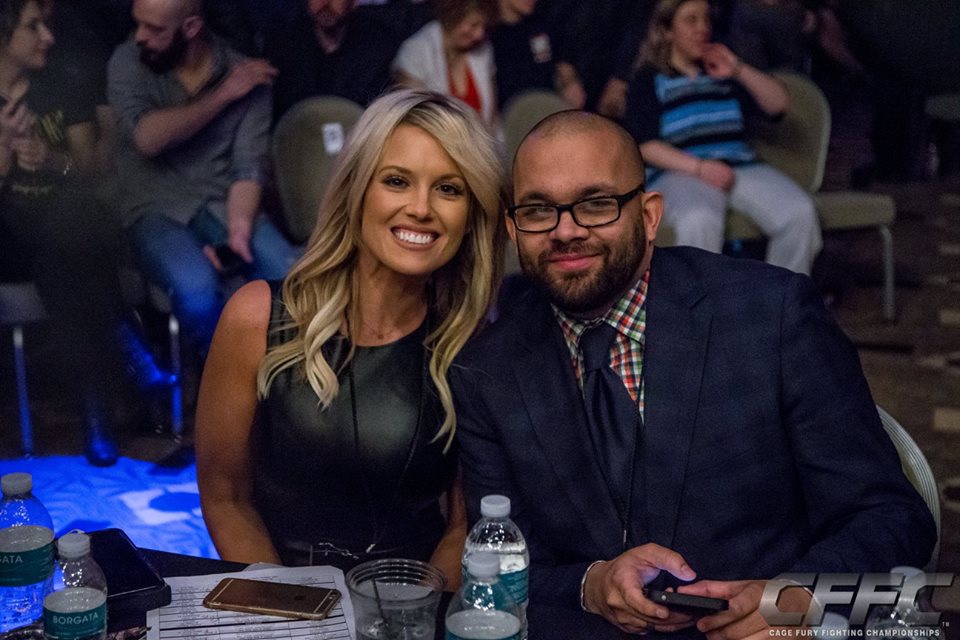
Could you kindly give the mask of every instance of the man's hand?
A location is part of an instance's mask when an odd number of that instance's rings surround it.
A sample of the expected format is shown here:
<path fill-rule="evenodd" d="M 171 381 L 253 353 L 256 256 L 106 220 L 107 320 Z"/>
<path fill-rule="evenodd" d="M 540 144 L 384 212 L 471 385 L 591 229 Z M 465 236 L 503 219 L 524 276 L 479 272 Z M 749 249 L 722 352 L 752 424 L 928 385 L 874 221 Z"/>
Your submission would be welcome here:
<path fill-rule="evenodd" d="M 252 58 L 242 61 L 233 66 L 219 88 L 225 99 L 229 102 L 242 98 L 255 88 L 259 86 L 271 86 L 279 71 L 265 60 Z"/>
<path fill-rule="evenodd" d="M 697 576 L 680 554 L 656 544 L 649 543 L 629 550 L 612 560 L 598 564 L 589 571 L 584 586 L 584 602 L 588 611 L 598 614 L 622 630 L 631 633 L 644 633 L 654 628 L 658 631 L 670 632 L 691 626 L 695 622 L 691 616 L 674 612 L 647 599 L 642 588 L 657 577 L 663 569 L 682 580 L 689 581 Z"/>
<path fill-rule="evenodd" d="M 698 630 L 705 633 L 709 640 L 768 640 L 772 637 L 771 628 L 758 610 L 761 596 L 767 582 L 763 580 L 737 581 L 715 581 L 705 580 L 694 584 L 681 586 L 679 592 L 729 600 L 729 610 L 702 617 L 697 623 Z M 780 610 L 806 613 L 812 596 L 806 589 L 798 586 L 785 588 L 781 593 L 778 604 Z M 798 627 L 783 628 L 783 632 L 796 631 Z"/>
<path fill-rule="evenodd" d="M 253 257 L 251 248 L 252 224 L 252 220 L 235 218 L 231 217 L 228 226 L 228 231 L 227 246 L 242 259 L 249 264 L 253 262 Z"/>
<path fill-rule="evenodd" d="M 555 88 L 559 94 L 572 108 L 579 109 L 583 108 L 586 101 L 586 93 L 575 67 L 571 64 L 567 62 L 559 62 L 555 65 L 554 82 Z"/>
<path fill-rule="evenodd" d="M 569 83 L 561 89 L 560 94 L 563 99 L 574 109 L 582 109 L 585 105 L 587 96 L 584 87 L 579 81 Z"/>

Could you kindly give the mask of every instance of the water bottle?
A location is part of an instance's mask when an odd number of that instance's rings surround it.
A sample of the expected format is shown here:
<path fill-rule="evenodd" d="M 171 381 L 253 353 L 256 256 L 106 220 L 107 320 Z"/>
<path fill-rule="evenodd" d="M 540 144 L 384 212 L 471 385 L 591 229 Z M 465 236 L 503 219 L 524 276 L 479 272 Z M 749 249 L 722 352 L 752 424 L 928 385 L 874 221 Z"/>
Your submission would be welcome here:
<path fill-rule="evenodd" d="M 527 545 L 520 530 L 510 518 L 511 505 L 509 497 L 499 495 L 488 495 L 481 499 L 481 518 L 473 528 L 466 539 L 462 563 L 463 579 L 467 579 L 467 563 L 470 557 L 478 552 L 490 552 L 499 557 L 500 579 L 504 585 L 510 592 L 519 608 L 522 628 L 521 639 L 527 638 L 526 623 L 526 612 L 528 600 L 528 576 L 529 554 Z"/>
<path fill-rule="evenodd" d="M 54 567 L 53 556 L 53 529 L 50 515 L 39 500 L 32 494 L 32 476 L 27 473 L 9 473 L 0 478 L 3 500 L 0 504 L 0 633 L 38 622 L 42 616 L 43 599 L 50 592 Z"/>
<path fill-rule="evenodd" d="M 60 537 L 57 547 L 59 560 L 54 577 L 54 591 L 43 600 L 44 639 L 49 640 L 102 640 L 106 637 L 107 625 L 107 587 L 103 571 L 90 555 L 90 537 L 82 532 L 72 532 Z"/>
<path fill-rule="evenodd" d="M 520 611 L 509 591 L 500 580 L 500 560 L 497 555 L 485 552 L 474 552 L 467 560 L 468 575 L 464 583 L 454 596 L 446 612 L 446 640 L 520 640 L 521 634 Z"/>
<path fill-rule="evenodd" d="M 922 589 L 914 602 L 898 602 L 894 605 L 876 606 L 872 607 L 864 626 L 865 636 L 879 640 L 902 640 L 906 638 L 921 640 L 943 638 L 943 634 L 941 628 L 922 624 L 919 619 L 921 613 L 932 610 L 932 606 L 925 601 L 926 595 Z M 914 567 L 894 567 L 889 573 L 902 575 L 904 581 L 923 572 L 919 569 Z"/>

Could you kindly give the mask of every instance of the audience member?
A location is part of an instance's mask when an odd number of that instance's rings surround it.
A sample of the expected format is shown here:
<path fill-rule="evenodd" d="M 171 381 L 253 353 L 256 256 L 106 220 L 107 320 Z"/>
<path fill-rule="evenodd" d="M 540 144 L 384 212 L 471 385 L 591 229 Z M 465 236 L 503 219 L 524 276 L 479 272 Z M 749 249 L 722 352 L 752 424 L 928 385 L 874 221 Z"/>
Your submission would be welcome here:
<path fill-rule="evenodd" d="M 783 173 L 759 161 L 744 137 L 744 105 L 755 106 L 771 117 L 785 112 L 790 97 L 780 81 L 743 62 L 722 44 L 710 44 L 711 26 L 707 0 L 660 0 L 653 15 L 641 57 L 643 65 L 632 80 L 628 97 L 626 121 L 639 142 L 644 157 L 653 168 L 650 185 L 665 194 L 665 220 L 676 232 L 676 242 L 717 252 L 722 250 L 727 208 L 732 206 L 749 216 L 769 238 L 766 261 L 808 275 L 821 245 L 819 224 L 812 197 Z"/>
<path fill-rule="evenodd" d="M 91 102 L 95 106 L 96 163 L 99 175 L 108 175 L 113 170 L 115 138 L 115 119 L 108 103 L 106 92 L 106 69 L 108 60 L 114 49 L 129 33 L 129 11 L 125 18 L 117 16 L 112 2 L 108 0 L 42 0 L 41 5 L 57 45 L 50 50 L 49 67 L 57 73 L 67 75 L 78 91 L 75 95 Z"/>
<path fill-rule="evenodd" d="M 125 366 L 142 387 L 169 382 L 136 340 L 133 330 L 124 324 L 117 276 L 113 262 L 115 225 L 91 199 L 89 185 L 96 180 L 96 152 L 95 95 L 64 64 L 47 64 L 54 41 L 40 4 L 34 0 L 0 0 L 0 165 L 0 277 L 4 280 L 34 280 L 50 316 L 57 373 L 85 426 L 85 453 L 92 464 L 110 465 L 119 455 L 111 427 L 115 406 L 125 378 Z"/>
<path fill-rule="evenodd" d="M 495 22 L 497 14 L 496 0 L 434 0 L 437 19 L 428 23 L 403 43 L 392 65 L 392 70 L 398 82 L 407 86 L 424 88 L 453 96 L 468 104 L 479 113 L 486 126 L 492 130 L 496 130 L 498 113 L 495 92 L 495 67 L 493 49 L 487 37 L 490 26 Z"/>
<path fill-rule="evenodd" d="M 351 566 L 370 558 L 403 557 L 433 561 L 455 586 L 460 576 L 460 555 L 466 531 L 453 437 L 456 423 L 447 377 L 451 362 L 484 316 L 502 261 L 498 218 L 500 171 L 492 140 L 469 108 L 440 94 L 407 90 L 388 94 L 373 103 L 355 126 L 339 158 L 307 251 L 282 283 L 253 282 L 238 291 L 228 303 L 218 327 L 204 373 L 197 414 L 197 462 L 204 517 L 220 555 L 227 560 Z M 445 491 L 448 497 L 446 523 L 438 500 Z"/>
<path fill-rule="evenodd" d="M 119 207 L 145 277 L 170 292 L 173 308 L 189 339 L 201 353 L 206 351 L 224 301 L 220 276 L 234 270 L 253 277 L 282 278 L 296 257 L 296 251 L 260 211 L 262 165 L 267 153 L 271 108 L 270 86 L 277 71 L 264 60 L 244 58 L 206 31 L 198 0 L 134 0 L 132 13 L 137 25 L 134 38 L 117 48 L 109 64 L 109 99 L 119 121 L 118 176 L 121 187 Z"/>
<path fill-rule="evenodd" d="M 400 29 L 401 22 L 396 20 L 397 12 L 393 7 L 356 7 L 354 0 L 302 0 L 303 11 L 271 33 L 266 42 L 266 54 L 279 71 L 275 86 L 275 119 L 279 119 L 295 103 L 312 96 L 335 95 L 366 105 L 386 90 L 390 83 L 390 64 L 407 34 Z"/>
<path fill-rule="evenodd" d="M 473 521 L 482 495 L 499 492 L 511 498 L 513 516 L 530 544 L 530 602 L 589 611 L 630 633 L 670 632 L 693 626 L 681 637 L 755 638 L 775 636 L 757 609 L 766 581 L 784 572 L 885 572 L 895 565 L 924 566 L 937 538 L 933 518 L 902 472 L 896 450 L 883 429 L 854 350 L 825 308 L 809 278 L 754 261 L 738 260 L 687 247 L 653 248 L 665 197 L 644 190 L 644 166 L 633 138 L 618 125 L 597 115 L 565 111 L 542 121 L 521 144 L 514 163 L 514 205 L 508 209 L 508 230 L 530 283 L 502 306 L 503 316 L 464 350 L 451 370 L 468 515 Z M 728 599 L 730 610 L 696 619 L 664 608 L 644 597 L 644 586 Z M 810 594 L 798 588 L 783 591 L 781 609 L 806 611 Z"/>
<path fill-rule="evenodd" d="M 555 90 L 574 108 L 583 108 L 586 96 L 580 79 L 574 66 L 565 60 L 565 51 L 557 38 L 550 38 L 543 15 L 533 12 L 538 0 L 498 0 L 499 22 L 492 32 L 491 39 L 495 57 L 497 98 L 501 109 L 511 98 L 527 89 L 536 88 Z"/>
<path fill-rule="evenodd" d="M 778 69 L 802 72 L 807 68 L 809 55 L 808 47 L 809 37 L 814 30 L 815 17 L 801 0 L 735 0 L 731 9 L 728 28 L 724 40 L 743 62 L 761 70 Z"/>
<path fill-rule="evenodd" d="M 580 77 L 587 95 L 586 105 L 615 117 L 623 116 L 627 84 L 644 34 L 647 20 L 652 7 L 652 0 L 595 0 L 591 3 L 577 0 L 541 0 L 536 11 L 544 14 L 551 35 L 568 45 L 568 58 Z"/>

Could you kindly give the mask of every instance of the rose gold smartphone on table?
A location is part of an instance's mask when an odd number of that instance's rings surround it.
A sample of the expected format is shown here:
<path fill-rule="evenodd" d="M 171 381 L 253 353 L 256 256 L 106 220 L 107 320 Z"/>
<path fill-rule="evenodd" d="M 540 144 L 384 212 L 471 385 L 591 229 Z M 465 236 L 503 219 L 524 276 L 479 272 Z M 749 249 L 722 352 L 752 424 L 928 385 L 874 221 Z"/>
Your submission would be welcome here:
<path fill-rule="evenodd" d="M 203 605 L 209 608 L 216 609 L 313 620 L 321 620 L 325 618 L 341 598 L 340 592 L 334 589 L 301 585 L 234 578 L 225 578 L 204 597 Z"/>

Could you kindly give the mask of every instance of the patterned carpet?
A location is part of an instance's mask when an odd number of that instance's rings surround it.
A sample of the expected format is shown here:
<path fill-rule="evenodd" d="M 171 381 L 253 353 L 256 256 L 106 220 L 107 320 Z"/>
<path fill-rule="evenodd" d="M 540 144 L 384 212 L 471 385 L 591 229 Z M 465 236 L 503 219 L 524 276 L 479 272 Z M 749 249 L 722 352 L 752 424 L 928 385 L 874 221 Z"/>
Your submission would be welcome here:
<path fill-rule="evenodd" d="M 112 467 L 101 469 L 90 466 L 82 456 L 51 456 L 26 459 L 0 461 L 0 475 L 16 471 L 25 471 L 33 474 L 35 494 L 50 512 L 58 536 L 74 529 L 92 531 L 115 527 L 123 529 L 135 544 L 141 547 L 177 552 L 195 556 L 214 558 L 218 557 L 202 520 L 196 476 L 196 467 L 192 462 L 179 466 L 122 458 Z"/>

